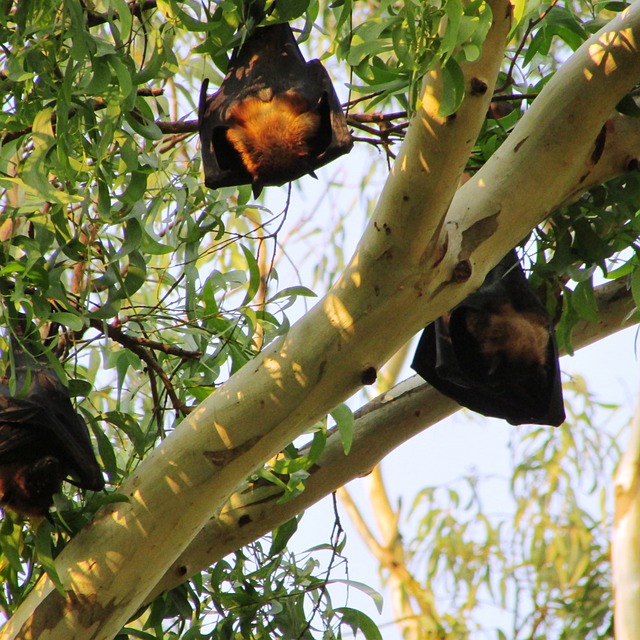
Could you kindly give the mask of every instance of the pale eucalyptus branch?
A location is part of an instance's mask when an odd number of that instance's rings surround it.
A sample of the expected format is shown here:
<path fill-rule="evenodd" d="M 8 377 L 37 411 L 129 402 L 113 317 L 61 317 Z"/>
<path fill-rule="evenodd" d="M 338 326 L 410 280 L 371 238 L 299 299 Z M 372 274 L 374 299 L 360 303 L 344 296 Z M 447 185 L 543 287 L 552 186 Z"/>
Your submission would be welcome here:
<path fill-rule="evenodd" d="M 282 489 L 271 484 L 246 485 L 233 495 L 220 514 L 206 524 L 188 548 L 174 564 L 150 595 L 147 601 L 179 584 L 192 575 L 206 568 L 235 550 L 269 532 L 355 478 L 365 475 L 387 455 L 406 441 L 460 409 L 455 402 L 439 393 L 417 376 L 413 376 L 372 400 L 355 412 L 354 441 L 350 455 L 345 455 L 339 433 L 335 429 L 329 434 L 325 451 L 312 470 L 304 492 L 292 500 L 280 504 Z M 573 336 L 574 349 L 580 349 L 636 323 L 639 319 L 632 313 L 635 308 L 631 293 L 624 282 L 616 281 L 596 288 L 596 298 L 600 312 L 598 324 L 582 320 L 576 326 Z M 363 530 L 377 546 L 378 553 L 382 554 L 382 547 L 362 520 Z"/>

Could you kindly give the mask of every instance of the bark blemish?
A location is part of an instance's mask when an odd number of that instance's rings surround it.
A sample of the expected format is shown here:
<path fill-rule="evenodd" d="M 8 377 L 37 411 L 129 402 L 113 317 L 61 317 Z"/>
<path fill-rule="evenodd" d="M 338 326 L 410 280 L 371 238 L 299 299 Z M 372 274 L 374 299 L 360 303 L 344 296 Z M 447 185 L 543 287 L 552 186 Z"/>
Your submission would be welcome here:
<path fill-rule="evenodd" d="M 249 439 L 245 442 L 233 448 L 214 451 L 204 451 L 203 454 L 206 459 L 212 464 L 217 467 L 223 467 L 227 465 L 236 458 L 250 449 L 260 440 L 260 436 L 256 436 Z"/>
<path fill-rule="evenodd" d="M 498 227 L 498 222 L 497 220 L 500 210 L 493 214 L 475 222 L 469 228 L 462 232 L 461 255 L 466 256 L 470 255 L 476 247 L 495 233 Z"/>
<path fill-rule="evenodd" d="M 374 384 L 377 378 L 377 371 L 375 367 L 372 366 L 367 368 L 361 372 L 361 381 L 363 385 L 370 385 Z"/>
<path fill-rule="evenodd" d="M 528 136 L 527 136 L 517 143 L 514 149 L 514 152 L 518 152 L 522 145 L 528 140 Z"/>
<path fill-rule="evenodd" d="M 470 85 L 471 95 L 477 96 L 485 94 L 488 90 L 488 86 L 486 82 L 477 77 L 473 77 L 470 81 Z"/>

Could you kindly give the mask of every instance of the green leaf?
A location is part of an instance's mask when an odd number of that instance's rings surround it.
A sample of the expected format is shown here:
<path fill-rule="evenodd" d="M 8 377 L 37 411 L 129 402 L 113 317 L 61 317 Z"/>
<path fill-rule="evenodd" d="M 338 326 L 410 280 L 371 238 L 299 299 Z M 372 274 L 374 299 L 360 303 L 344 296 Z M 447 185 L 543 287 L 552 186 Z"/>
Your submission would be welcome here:
<path fill-rule="evenodd" d="M 52 531 L 52 525 L 46 520 L 42 520 L 37 527 L 36 534 L 36 542 L 35 546 L 37 554 L 38 560 L 45 570 L 45 571 L 59 593 L 64 596 L 65 592 L 64 587 L 56 570 L 51 541 Z"/>
<path fill-rule="evenodd" d="M 48 202 L 64 205 L 81 202 L 82 198 L 68 193 L 64 190 L 56 189 L 49 181 L 49 170 L 48 153 L 56 141 L 53 133 L 52 120 L 53 111 L 50 107 L 40 111 L 34 119 L 32 127 L 32 134 L 33 149 L 25 161 L 23 174 L 24 182 Z"/>
<path fill-rule="evenodd" d="M 298 526 L 298 518 L 294 517 L 289 520 L 274 530 L 273 534 L 271 547 L 268 556 L 273 557 L 281 553 L 286 547 L 286 546 L 293 535 L 297 530 Z"/>
<path fill-rule="evenodd" d="M 460 43 L 458 36 L 459 29 L 461 24 L 464 12 L 463 6 L 461 0 L 448 0 L 444 6 L 446 18 L 446 26 L 444 35 L 441 42 L 441 48 L 443 55 L 443 63 L 445 63 L 453 54 Z"/>
<path fill-rule="evenodd" d="M 141 226 L 137 219 L 133 218 L 129 218 L 124 227 L 124 241 L 121 246 L 115 257 L 119 259 L 138 249 L 141 245 L 143 233 Z"/>
<path fill-rule="evenodd" d="M 258 263 L 252 251 L 244 245 L 241 245 L 242 250 L 246 260 L 250 278 L 249 281 L 247 291 L 244 299 L 242 303 L 242 306 L 248 305 L 254 298 L 259 289 L 261 281 L 261 275 Z"/>
<path fill-rule="evenodd" d="M 130 125 L 134 132 L 146 139 L 154 141 L 162 139 L 164 135 L 158 125 L 154 121 L 143 118 L 140 114 L 127 112 L 125 115 L 126 122 Z"/>
<path fill-rule="evenodd" d="M 80 331 L 84 329 L 86 325 L 85 320 L 77 314 L 66 312 L 52 312 L 50 316 L 51 321 L 57 322 L 57 323 L 74 331 Z"/>
<path fill-rule="evenodd" d="M 346 404 L 340 404 L 331 411 L 330 414 L 335 421 L 341 438 L 345 455 L 349 455 L 353 441 L 353 437 L 354 417 L 352 412 Z"/>
<path fill-rule="evenodd" d="M 591 280 L 586 280 L 577 284 L 571 297 L 572 304 L 579 315 L 583 318 L 596 323 L 599 321 L 599 312 L 597 302 L 595 297 Z"/>
<path fill-rule="evenodd" d="M 317 297 L 317 294 L 310 289 L 306 287 L 302 286 L 291 286 L 293 287 L 288 287 L 279 291 L 273 296 L 269 298 L 268 303 L 271 303 L 283 298 L 290 297 L 295 297 L 299 296 L 308 297 Z"/>
<path fill-rule="evenodd" d="M 444 117 L 450 116 L 457 111 L 461 104 L 465 94 L 464 87 L 464 75 L 458 63 L 451 57 L 447 62 L 443 69 L 443 93 L 438 113 Z"/>
<path fill-rule="evenodd" d="M 340 607 L 335 610 L 337 614 L 341 616 L 343 622 L 347 624 L 351 629 L 355 637 L 358 631 L 362 631 L 367 640 L 382 640 L 382 636 L 377 626 L 370 617 L 358 610 L 347 607 Z"/>

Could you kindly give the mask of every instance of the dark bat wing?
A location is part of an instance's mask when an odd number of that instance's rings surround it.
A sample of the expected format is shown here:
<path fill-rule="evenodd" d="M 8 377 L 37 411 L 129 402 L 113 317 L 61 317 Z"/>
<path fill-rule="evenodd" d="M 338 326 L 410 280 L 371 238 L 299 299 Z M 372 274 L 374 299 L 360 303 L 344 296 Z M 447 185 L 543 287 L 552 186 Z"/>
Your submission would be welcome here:
<path fill-rule="evenodd" d="M 0 385 L 0 465 L 12 463 L 18 459 L 23 460 L 34 460 L 47 452 L 46 436 L 42 439 L 40 430 L 29 428 L 28 425 L 39 422 L 38 417 L 41 413 L 41 409 L 28 402 L 12 397 L 8 388 L 4 385 Z"/>
<path fill-rule="evenodd" d="M 425 328 L 419 341 L 411 366 L 414 371 L 441 393 L 454 400 L 459 404 L 482 415 L 510 420 L 519 408 L 518 400 L 511 401 L 502 388 L 472 380 L 465 372 L 458 362 L 455 351 L 448 336 L 448 328 L 442 319 L 438 319 Z"/>
<path fill-rule="evenodd" d="M 331 80 L 324 66 L 317 60 L 311 60 L 306 64 L 307 81 L 298 89 L 302 95 L 309 94 L 308 98 L 311 103 L 315 104 L 321 119 L 321 125 L 314 156 L 313 156 L 308 173 L 328 163 L 350 151 L 353 146 L 353 139 L 347 125 L 345 116 Z M 318 96 L 314 103 L 314 95 Z"/>
<path fill-rule="evenodd" d="M 463 406 L 487 416 L 502 418 L 513 424 L 546 424 L 556 426 L 565 420 L 557 348 L 552 326 L 544 307 L 529 284 L 513 250 L 487 276 L 482 286 L 451 311 L 449 317 L 439 319 L 426 328 L 418 345 L 412 366 L 414 370 L 437 389 Z"/>
<path fill-rule="evenodd" d="M 199 128 L 206 185 L 213 189 L 244 184 L 252 184 L 257 195 L 263 186 L 280 185 L 309 173 L 349 151 L 353 144 L 342 109 L 328 74 L 318 59 L 306 62 L 299 49 L 290 27 L 286 22 L 257 29 L 232 56 L 227 73 L 218 91 L 211 96 L 207 96 L 207 80 L 202 85 L 199 108 Z M 318 123 L 308 141 L 308 152 L 295 157 L 295 162 L 284 162 L 282 167 L 260 167 L 260 158 L 256 157 L 257 168 L 248 166 L 242 155 L 229 139 L 228 132 L 237 125 L 237 113 L 243 104 L 260 101 L 266 105 L 280 96 L 303 104 Z M 260 134 L 258 123 L 255 136 Z M 286 129 L 281 136 L 286 139 Z"/>
<path fill-rule="evenodd" d="M 97 491 L 104 488 L 104 480 L 92 447 L 88 428 L 84 419 L 74 409 L 67 389 L 60 381 L 53 371 L 43 368 L 34 370 L 34 378 L 28 399 L 32 403 L 42 408 L 40 427 L 44 427 L 55 438 L 60 459 L 78 479 L 82 487 Z"/>

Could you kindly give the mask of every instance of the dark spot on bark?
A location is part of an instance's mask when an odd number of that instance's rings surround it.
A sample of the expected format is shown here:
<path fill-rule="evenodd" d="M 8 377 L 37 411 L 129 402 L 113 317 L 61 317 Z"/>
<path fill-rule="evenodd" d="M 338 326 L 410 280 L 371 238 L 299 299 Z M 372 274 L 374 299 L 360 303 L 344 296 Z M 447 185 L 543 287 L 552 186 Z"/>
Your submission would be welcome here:
<path fill-rule="evenodd" d="M 251 517 L 247 514 L 243 514 L 238 520 L 238 526 L 241 527 L 245 526 L 251 523 L 252 521 Z"/>
<path fill-rule="evenodd" d="M 39 638 L 44 636 L 47 630 L 54 628 L 58 620 L 64 617 L 65 607 L 65 601 L 58 591 L 53 590 L 44 599 L 40 601 L 31 618 L 26 621 L 16 637 L 23 638 Z"/>
<path fill-rule="evenodd" d="M 471 277 L 472 269 L 470 261 L 465 259 L 457 263 L 453 269 L 452 278 L 453 281 L 458 283 L 465 282 Z"/>
<path fill-rule="evenodd" d="M 451 122 L 456 120 L 458 114 L 454 113 L 447 116 L 447 121 Z"/>
<path fill-rule="evenodd" d="M 514 152 L 518 152 L 522 145 L 528 140 L 528 135 L 527 137 L 523 139 L 517 143 L 514 149 Z"/>
<path fill-rule="evenodd" d="M 383 228 L 386 234 L 386 235 L 390 235 L 392 233 L 392 229 L 385 223 L 384 222 Z"/>
<path fill-rule="evenodd" d="M 204 451 L 203 454 L 206 459 L 215 466 L 222 467 L 227 465 L 236 458 L 253 447 L 260 437 L 256 436 L 250 439 L 234 448 L 215 451 Z"/>
<path fill-rule="evenodd" d="M 181 565 L 177 568 L 177 572 L 178 576 L 186 576 L 188 571 L 186 566 L 185 565 Z"/>
<path fill-rule="evenodd" d="M 591 156 L 591 160 L 594 165 L 598 162 L 601 157 L 605 147 L 606 140 L 607 134 L 606 130 L 606 126 L 603 126 L 600 131 L 595 141 L 595 147 L 593 152 Z"/>
<path fill-rule="evenodd" d="M 471 95 L 484 95 L 488 88 L 487 84 L 482 80 L 473 76 L 470 81 Z"/>
<path fill-rule="evenodd" d="M 372 366 L 362 371 L 361 376 L 361 380 L 362 384 L 366 385 L 370 385 L 374 384 L 377 378 L 377 372 L 376 368 Z"/>
<path fill-rule="evenodd" d="M 631 158 L 627 163 L 627 167 L 626 167 L 628 171 L 638 171 L 640 168 L 640 161 L 636 158 Z"/>
<path fill-rule="evenodd" d="M 414 416 L 417 418 L 421 416 L 421 410 L 417 409 L 416 411 L 415 409 Z"/>
<path fill-rule="evenodd" d="M 380 289 L 378 285 L 375 285 L 374 288 L 374 294 L 377 296 L 381 295 L 380 294 Z"/>
<path fill-rule="evenodd" d="M 406 194 L 403 195 L 403 200 L 404 202 L 408 202 L 410 200 L 410 196 Z"/>
<path fill-rule="evenodd" d="M 318 381 L 322 379 L 323 378 L 327 363 L 327 362 L 326 358 L 320 362 L 319 367 L 318 377 Z"/>
<path fill-rule="evenodd" d="M 476 249 L 479 244 L 493 235 L 497 229 L 497 217 L 501 211 L 497 211 L 496 213 L 480 220 L 476 222 L 470 227 L 462 233 L 461 251 L 461 255 L 470 255 Z"/>

